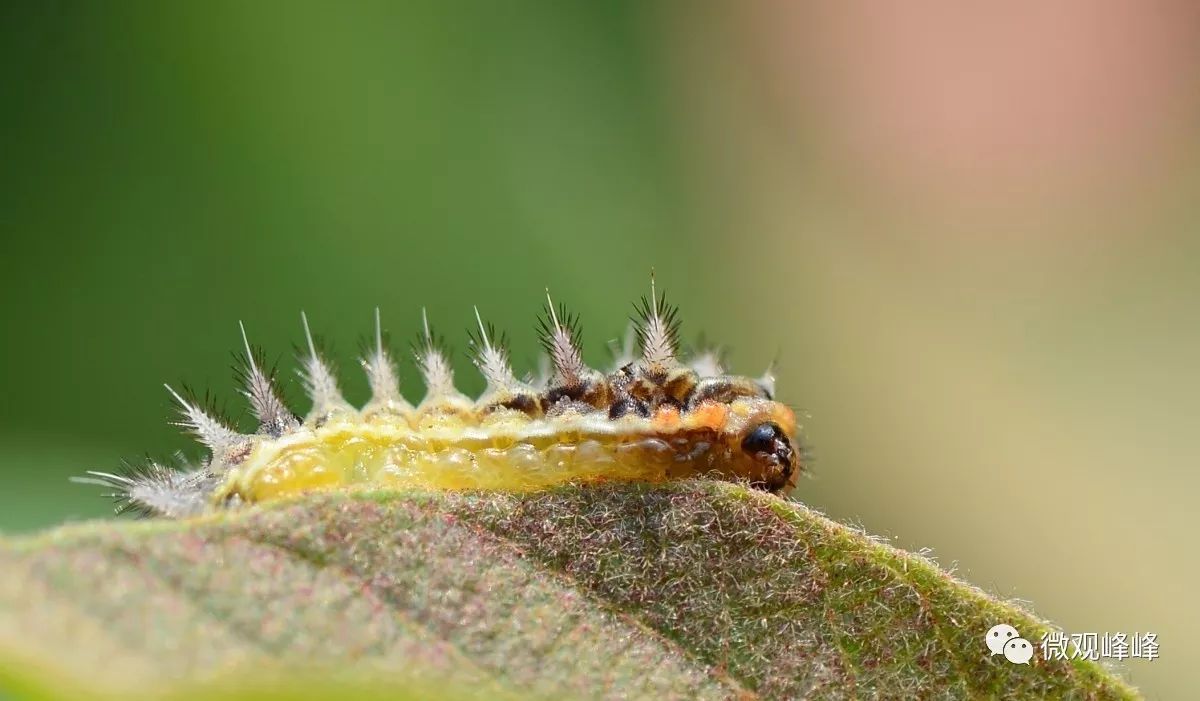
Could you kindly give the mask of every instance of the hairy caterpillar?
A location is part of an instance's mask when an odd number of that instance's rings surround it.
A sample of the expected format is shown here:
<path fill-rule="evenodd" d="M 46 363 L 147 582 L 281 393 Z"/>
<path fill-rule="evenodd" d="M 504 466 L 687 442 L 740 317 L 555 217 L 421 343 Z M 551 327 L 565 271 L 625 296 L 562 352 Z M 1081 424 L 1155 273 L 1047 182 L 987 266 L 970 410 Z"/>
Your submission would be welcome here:
<path fill-rule="evenodd" d="M 342 396 L 332 366 L 321 356 L 302 312 L 307 354 L 301 354 L 299 374 L 313 406 L 302 421 L 281 400 L 272 373 L 264 372 L 262 355 L 251 348 L 243 325 L 244 365 L 239 371 L 244 393 L 260 423 L 256 434 L 244 435 L 167 385 L 181 413 L 177 424 L 192 433 L 211 453 L 199 466 L 172 467 L 152 462 L 120 474 L 96 471 L 75 480 L 113 488 L 119 512 L 128 510 L 177 518 L 316 490 L 361 487 L 534 490 L 568 482 L 659 481 L 698 476 L 743 480 L 774 493 L 791 489 L 802 467 L 794 411 L 773 399 L 774 379 L 769 370 L 760 380 L 726 374 L 717 351 L 699 351 L 686 364 L 678 359 L 678 311 L 656 292 L 652 278 L 650 296 L 636 305 L 637 316 L 607 375 L 589 367 L 582 360 L 578 319 L 547 298 L 539 336 L 551 364 L 540 380 L 517 378 L 511 369 L 505 344 L 475 311 L 478 330 L 471 332 L 471 359 L 487 381 L 486 390 L 474 400 L 455 389 L 452 366 L 427 321 L 412 351 L 428 391 L 415 407 L 399 391 L 395 365 L 383 339 L 378 308 L 375 313 L 375 344 L 361 359 L 373 394 L 362 409 L 353 408 Z"/>

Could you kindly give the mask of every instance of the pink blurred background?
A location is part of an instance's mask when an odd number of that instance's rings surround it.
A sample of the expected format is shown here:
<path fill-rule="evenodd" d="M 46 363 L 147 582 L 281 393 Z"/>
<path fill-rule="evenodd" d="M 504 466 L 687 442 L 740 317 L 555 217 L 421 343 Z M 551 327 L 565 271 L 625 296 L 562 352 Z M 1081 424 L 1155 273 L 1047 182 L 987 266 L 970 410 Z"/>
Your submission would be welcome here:
<path fill-rule="evenodd" d="M 753 280 L 713 300 L 732 318 L 755 309 L 759 344 L 781 343 L 805 364 L 784 366 L 780 381 L 812 414 L 808 424 L 818 461 L 799 498 L 910 548 L 931 547 L 937 559 L 994 593 L 1020 599 L 1070 632 L 1157 631 L 1163 658 L 1128 662 L 1121 668 L 1154 699 L 1197 691 L 1185 662 L 1199 655 L 1194 584 L 1200 575 L 1196 557 L 1200 398 L 1200 250 L 1197 186 L 1200 5 L 1182 1 L 958 3 L 791 3 L 762 1 L 697 9 L 678 2 L 659 17 L 670 40 L 665 54 L 693 163 L 694 186 L 709 207 L 708 244 L 732 254 Z"/>

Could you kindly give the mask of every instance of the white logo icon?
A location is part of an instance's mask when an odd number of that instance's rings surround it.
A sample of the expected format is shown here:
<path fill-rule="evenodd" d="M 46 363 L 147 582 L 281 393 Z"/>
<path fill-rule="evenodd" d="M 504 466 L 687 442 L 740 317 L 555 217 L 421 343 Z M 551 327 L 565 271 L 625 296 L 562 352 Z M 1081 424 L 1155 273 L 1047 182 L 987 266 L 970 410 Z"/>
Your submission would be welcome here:
<path fill-rule="evenodd" d="M 1002 654 L 1009 661 L 1015 664 L 1028 664 L 1034 653 L 1032 644 L 1021 636 L 1013 626 L 1006 624 L 998 624 L 989 629 L 985 638 L 985 642 L 992 655 Z"/>
<path fill-rule="evenodd" d="M 1017 639 L 1020 637 L 1018 632 L 1013 626 L 1006 624 L 999 624 L 992 627 L 988 632 L 986 636 L 986 644 L 992 655 L 1004 654 L 1004 648 L 1007 642 L 1012 639 Z"/>
<path fill-rule="evenodd" d="M 1004 645 L 1003 652 L 1005 658 L 1009 661 L 1016 664 L 1028 664 L 1033 655 L 1033 646 L 1026 640 L 1020 637 L 1011 639 Z"/>

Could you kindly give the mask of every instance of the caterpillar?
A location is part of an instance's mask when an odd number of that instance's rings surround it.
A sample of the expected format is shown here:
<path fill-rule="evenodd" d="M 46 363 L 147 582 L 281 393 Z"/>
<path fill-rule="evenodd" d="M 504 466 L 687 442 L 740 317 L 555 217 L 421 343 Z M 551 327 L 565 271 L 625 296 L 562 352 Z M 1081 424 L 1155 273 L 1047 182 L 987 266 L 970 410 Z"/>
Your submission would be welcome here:
<path fill-rule="evenodd" d="M 175 424 L 193 435 L 209 454 L 198 465 L 149 463 L 117 472 L 90 471 L 74 480 L 111 488 L 117 511 L 177 519 L 320 490 L 358 488 L 469 489 L 531 491 L 562 484 L 625 481 L 654 482 L 703 476 L 742 481 L 777 494 L 792 489 L 802 469 L 795 412 L 775 399 L 772 370 L 759 379 L 727 374 L 720 351 L 704 348 L 681 361 L 678 312 L 655 287 L 652 275 L 649 297 L 642 297 L 622 345 L 610 343 L 614 362 L 607 373 L 588 367 L 583 361 L 579 319 L 548 296 L 537 326 L 547 361 L 539 377 L 517 377 L 511 368 L 506 340 L 475 310 L 476 329 L 470 331 L 470 359 L 486 381 L 486 389 L 475 400 L 458 391 L 446 349 L 422 312 L 423 330 L 411 350 L 427 390 L 416 406 L 400 394 L 396 364 L 384 340 L 379 310 L 375 310 L 374 344 L 360 358 L 372 396 L 360 410 L 343 398 L 334 368 L 317 349 L 305 313 L 300 312 L 306 342 L 298 357 L 298 374 L 312 406 L 302 420 L 281 399 L 274 372 L 266 372 L 263 353 L 252 347 L 241 324 L 244 353 L 237 370 L 244 394 L 259 423 L 255 434 L 241 434 L 202 403 L 165 385 L 180 412 Z"/>

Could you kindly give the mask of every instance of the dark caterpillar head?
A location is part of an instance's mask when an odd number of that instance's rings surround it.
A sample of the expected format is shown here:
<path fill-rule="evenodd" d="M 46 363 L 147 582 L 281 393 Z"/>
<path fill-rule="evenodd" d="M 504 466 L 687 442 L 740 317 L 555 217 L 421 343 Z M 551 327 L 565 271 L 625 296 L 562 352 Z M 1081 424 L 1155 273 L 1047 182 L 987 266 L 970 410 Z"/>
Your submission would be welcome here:
<path fill-rule="evenodd" d="M 778 491 L 788 484 L 798 468 L 799 455 L 784 431 L 778 424 L 768 421 L 752 426 L 741 441 L 741 449 L 746 456 L 759 465 L 762 477 L 752 482 L 753 486 L 774 491 Z"/>

